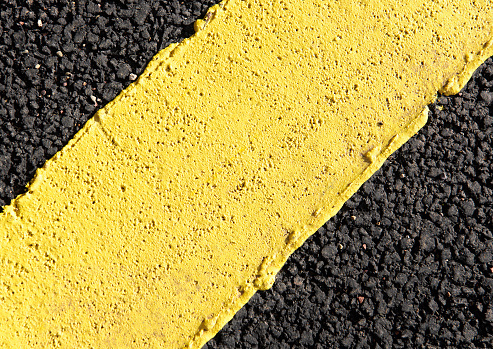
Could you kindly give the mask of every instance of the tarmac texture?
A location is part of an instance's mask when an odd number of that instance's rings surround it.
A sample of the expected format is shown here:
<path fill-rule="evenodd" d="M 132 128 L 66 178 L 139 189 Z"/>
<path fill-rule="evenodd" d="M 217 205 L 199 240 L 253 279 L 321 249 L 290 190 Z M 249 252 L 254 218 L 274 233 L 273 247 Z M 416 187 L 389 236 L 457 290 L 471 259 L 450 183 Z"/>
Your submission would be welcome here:
<path fill-rule="evenodd" d="M 291 257 L 271 290 L 257 294 L 207 346 L 212 347 L 385 347 L 447 346 L 490 347 L 493 310 L 490 305 L 492 290 L 491 179 L 491 143 L 492 121 L 489 106 L 493 102 L 490 60 L 475 75 L 462 95 L 454 98 L 442 97 L 431 109 L 429 124 L 385 165 L 346 205 L 341 211 Z M 5 203 L 21 192 L 36 168 L 55 153 L 92 114 L 96 107 L 115 97 L 109 92 L 119 79 L 123 88 L 139 74 L 146 62 L 144 53 L 148 47 L 163 47 L 182 38 L 165 36 L 169 29 L 191 33 L 192 12 L 200 16 L 209 4 L 189 3 L 187 9 L 177 2 L 143 5 L 82 2 L 65 8 L 41 2 L 24 7 L 8 2 L 1 5 L 0 90 L 5 93 L 0 106 L 2 140 L 0 158 L 1 190 Z M 127 42 L 146 33 L 150 36 L 133 47 Z M 117 33 L 107 40 L 102 37 L 114 30 L 123 30 L 120 38 Z M 84 28 L 84 23 L 106 22 L 101 25 Z"/>

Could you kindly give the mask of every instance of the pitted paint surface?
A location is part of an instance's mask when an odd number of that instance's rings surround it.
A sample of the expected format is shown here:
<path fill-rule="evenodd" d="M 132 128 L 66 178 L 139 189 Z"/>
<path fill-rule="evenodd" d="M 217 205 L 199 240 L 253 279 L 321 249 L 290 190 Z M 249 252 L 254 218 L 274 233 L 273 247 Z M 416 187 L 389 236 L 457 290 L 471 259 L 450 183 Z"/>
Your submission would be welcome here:
<path fill-rule="evenodd" d="M 269 288 L 287 257 L 340 208 L 365 180 L 380 167 L 385 159 L 423 126 L 427 116 L 426 105 L 433 101 L 437 91 L 456 94 L 480 63 L 491 54 L 493 6 L 489 1 L 304 1 L 230 0 L 212 8 L 203 20 L 196 22 L 196 35 L 157 54 L 140 79 L 94 116 L 66 147 L 38 171 L 26 194 L 17 198 L 0 217 L 0 348 L 198 348 L 216 333 L 257 290 Z"/>

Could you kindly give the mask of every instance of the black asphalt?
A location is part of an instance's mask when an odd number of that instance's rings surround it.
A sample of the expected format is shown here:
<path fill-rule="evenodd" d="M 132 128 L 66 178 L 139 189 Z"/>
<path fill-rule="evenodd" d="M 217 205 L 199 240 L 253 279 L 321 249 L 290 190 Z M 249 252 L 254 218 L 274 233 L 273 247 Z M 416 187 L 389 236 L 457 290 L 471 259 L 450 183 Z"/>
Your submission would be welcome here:
<path fill-rule="evenodd" d="M 291 256 L 271 290 L 258 293 L 206 347 L 219 348 L 493 348 L 493 194 L 492 174 L 493 100 L 493 62 L 490 58 L 477 72 L 461 94 L 454 97 L 442 97 L 431 107 L 430 120 L 422 130 L 390 158 L 383 167 L 345 205 L 342 210 Z M 193 34 L 193 21 L 202 16 L 215 1 L 186 1 L 0 0 L 0 206 L 22 193 L 37 168 L 64 146 L 92 115 L 132 82 L 158 50 Z"/>

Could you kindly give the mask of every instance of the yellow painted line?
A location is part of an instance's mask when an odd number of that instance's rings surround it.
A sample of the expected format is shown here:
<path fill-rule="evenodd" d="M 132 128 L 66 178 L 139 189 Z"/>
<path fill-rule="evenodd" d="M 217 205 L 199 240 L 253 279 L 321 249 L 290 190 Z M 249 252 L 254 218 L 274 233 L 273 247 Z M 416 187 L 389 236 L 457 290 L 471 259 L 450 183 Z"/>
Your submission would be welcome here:
<path fill-rule="evenodd" d="M 492 53 L 493 4 L 489 1 L 414 1 L 230 0 L 212 8 L 204 20 L 196 24 L 197 33 L 190 39 L 161 51 L 138 80 L 94 116 L 66 147 L 38 171 L 26 194 L 17 198 L 0 217 L 0 348 L 199 348 L 216 333 L 257 290 L 269 288 L 287 257 L 340 208 L 365 180 L 380 167 L 386 158 L 421 128 L 427 119 L 426 105 L 435 100 L 436 92 L 455 93 L 464 85 L 474 69 Z"/>

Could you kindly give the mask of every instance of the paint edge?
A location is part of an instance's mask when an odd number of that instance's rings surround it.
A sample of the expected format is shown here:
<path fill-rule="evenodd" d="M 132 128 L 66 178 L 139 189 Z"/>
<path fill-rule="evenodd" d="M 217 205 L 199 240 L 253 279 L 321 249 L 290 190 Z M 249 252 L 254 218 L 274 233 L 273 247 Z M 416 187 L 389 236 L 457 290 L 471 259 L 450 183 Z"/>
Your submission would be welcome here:
<path fill-rule="evenodd" d="M 185 345 L 184 349 L 199 349 L 217 334 L 249 300 L 258 290 L 264 290 L 270 288 L 274 282 L 276 275 L 284 265 L 289 257 L 312 235 L 341 209 L 344 204 L 375 172 L 379 170 L 388 158 L 411 138 L 428 122 L 429 106 L 425 106 L 405 128 L 401 133 L 394 136 L 390 141 L 386 148 L 376 155 L 372 155 L 370 164 L 357 179 L 350 183 L 346 189 L 338 198 L 326 204 L 316 211 L 316 216 L 289 239 L 287 244 L 278 255 L 272 256 L 269 263 L 265 260 L 259 268 L 258 278 L 251 282 L 237 288 L 242 291 L 240 296 L 234 299 L 214 317 L 205 320 L 189 342 Z M 450 78 L 437 92 L 447 96 L 459 93 L 466 85 L 478 67 L 493 55 L 493 28 L 488 40 L 475 55 L 466 56 L 464 66 L 460 72 Z M 265 282 L 258 282 L 259 278 L 269 279 L 265 288 Z M 436 96 L 430 101 L 434 101 Z"/>

